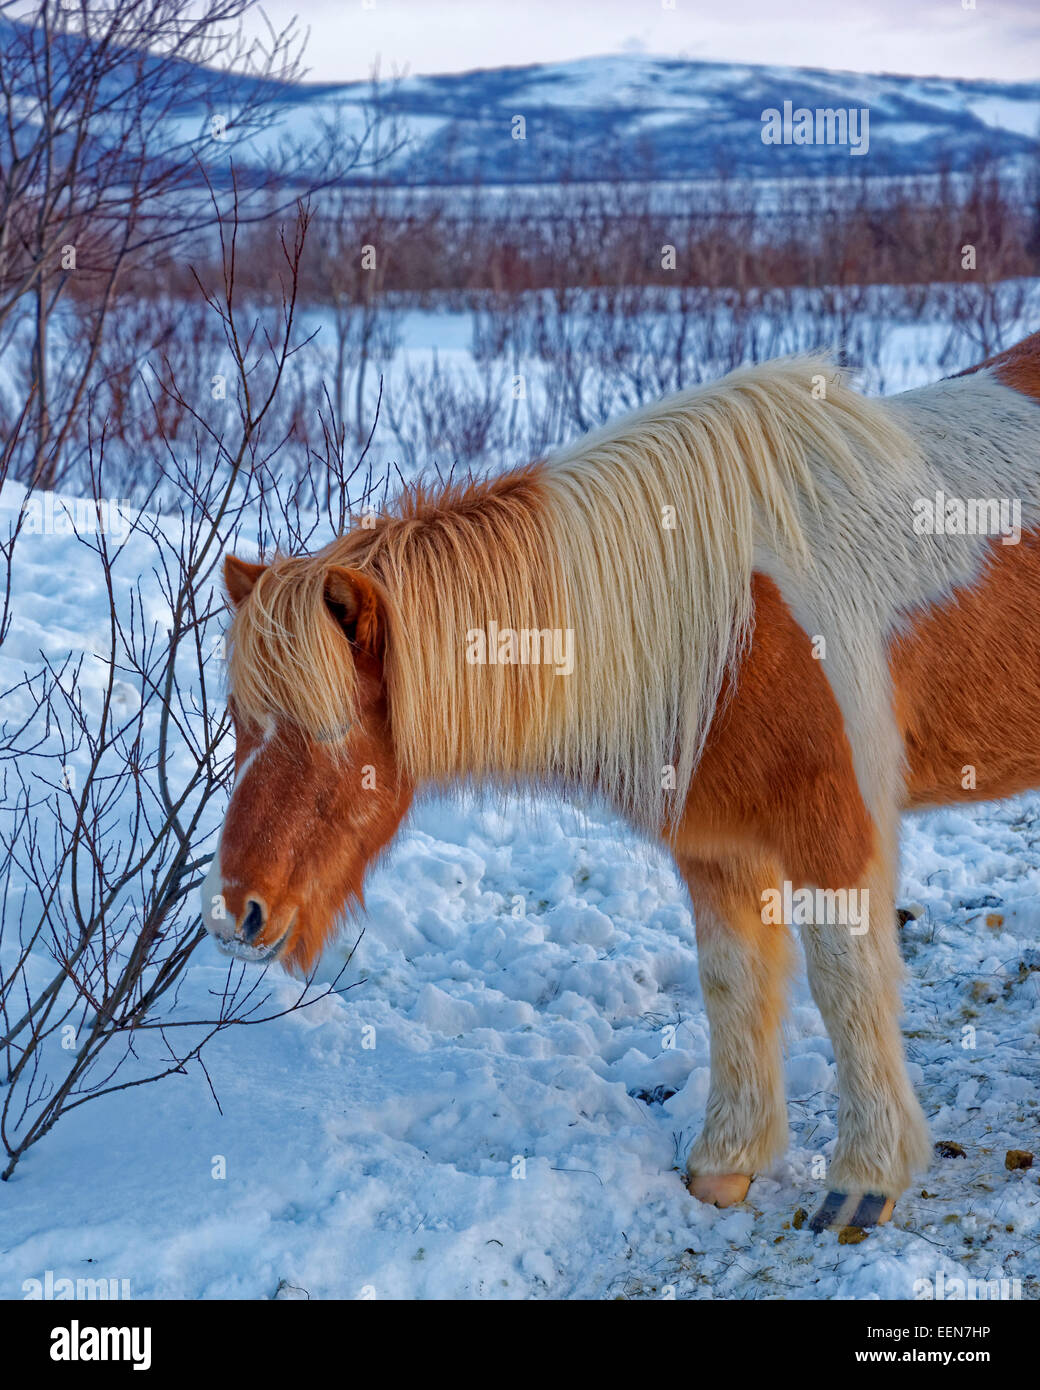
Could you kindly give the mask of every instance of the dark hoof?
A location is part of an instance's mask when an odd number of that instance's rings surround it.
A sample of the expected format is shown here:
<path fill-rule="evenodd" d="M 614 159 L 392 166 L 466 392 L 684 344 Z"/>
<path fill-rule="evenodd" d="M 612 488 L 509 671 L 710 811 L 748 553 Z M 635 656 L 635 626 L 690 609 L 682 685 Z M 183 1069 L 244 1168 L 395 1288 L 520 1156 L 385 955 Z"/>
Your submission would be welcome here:
<path fill-rule="evenodd" d="M 852 1226 L 863 1229 L 882 1224 L 890 1218 L 895 1200 L 880 1194 L 851 1194 L 829 1191 L 821 1205 L 810 1221 L 809 1228 L 815 1233 L 830 1229 Z"/>

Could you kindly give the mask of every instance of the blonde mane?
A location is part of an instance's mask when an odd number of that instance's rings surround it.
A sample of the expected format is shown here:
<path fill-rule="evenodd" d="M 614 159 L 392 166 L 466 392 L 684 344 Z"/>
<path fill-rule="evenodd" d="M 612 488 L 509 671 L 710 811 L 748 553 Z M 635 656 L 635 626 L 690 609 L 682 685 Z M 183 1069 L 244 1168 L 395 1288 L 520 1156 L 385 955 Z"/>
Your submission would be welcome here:
<path fill-rule="evenodd" d="M 406 491 L 389 512 L 357 527 L 313 555 L 276 559 L 235 617 L 231 634 L 230 687 L 237 711 L 257 723 L 270 713 L 287 715 L 314 737 L 332 738 L 354 718 L 357 696 L 354 660 L 324 601 L 324 579 L 331 564 L 362 570 L 383 594 L 387 620 L 386 675 L 391 724 L 398 758 L 415 782 L 463 777 L 552 781 L 608 791 L 635 821 L 658 825 L 680 811 L 725 680 L 751 635 L 751 576 L 759 554 L 777 557 L 789 573 L 809 575 L 814 563 L 805 523 L 838 494 L 865 500 L 876 485 L 915 457 L 915 445 L 883 403 L 862 398 L 824 357 L 803 356 L 742 369 L 713 384 L 686 390 L 615 421 L 547 460 L 485 481 Z M 574 673 L 559 675 L 550 663 L 474 665 L 467 661 L 468 636 L 493 622 L 503 629 L 573 631 Z"/>

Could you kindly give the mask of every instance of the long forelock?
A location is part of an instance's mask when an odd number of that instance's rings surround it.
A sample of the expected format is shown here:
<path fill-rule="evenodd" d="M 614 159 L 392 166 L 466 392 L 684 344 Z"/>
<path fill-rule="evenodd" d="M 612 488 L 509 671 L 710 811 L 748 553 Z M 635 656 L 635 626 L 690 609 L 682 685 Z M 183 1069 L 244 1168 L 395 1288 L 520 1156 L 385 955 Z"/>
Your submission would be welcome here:
<path fill-rule="evenodd" d="M 235 616 L 230 629 L 228 672 L 229 691 L 237 717 L 260 729 L 270 720 L 288 720 L 311 739 L 339 746 L 356 717 L 358 704 L 357 674 L 348 640 L 329 611 L 325 598 L 326 567 L 312 556 L 278 557 L 264 572 Z"/>

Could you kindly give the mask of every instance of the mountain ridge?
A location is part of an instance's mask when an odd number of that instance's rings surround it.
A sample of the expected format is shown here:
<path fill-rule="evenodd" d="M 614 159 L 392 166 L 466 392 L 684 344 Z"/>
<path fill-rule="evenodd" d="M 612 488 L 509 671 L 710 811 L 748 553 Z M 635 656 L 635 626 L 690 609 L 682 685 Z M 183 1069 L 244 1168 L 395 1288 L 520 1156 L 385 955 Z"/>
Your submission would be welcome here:
<path fill-rule="evenodd" d="M 220 110 L 233 128 L 234 110 L 263 93 L 275 117 L 270 128 L 253 134 L 235 148 L 235 159 L 263 172 L 287 136 L 299 150 L 312 149 L 305 175 L 321 173 L 320 137 L 333 126 L 348 137 L 362 133 L 377 90 L 376 109 L 397 120 L 410 139 L 377 169 L 380 180 L 423 185 L 517 185 L 613 178 L 662 182 L 716 178 L 727 171 L 758 179 L 839 176 L 852 172 L 888 176 L 966 170 L 984 154 L 1018 170 L 1040 164 L 1040 82 L 859 72 L 624 53 L 559 62 L 404 76 L 374 88 L 371 81 L 294 83 L 185 65 L 178 84 L 183 95 L 167 111 L 170 139 L 198 139 L 202 147 L 206 123 Z M 869 112 L 869 145 L 857 159 L 850 143 L 763 143 L 763 113 L 790 101 L 795 109 Z M 82 38 L 63 32 L 53 36 L 54 52 L 72 61 Z M 0 44 L 20 28 L 13 21 L 0 19 Z M 209 149 L 205 159 L 217 168 L 221 152 Z M 366 183 L 366 171 L 358 169 L 347 182 Z M 127 69 L 141 57 L 127 49 Z"/>

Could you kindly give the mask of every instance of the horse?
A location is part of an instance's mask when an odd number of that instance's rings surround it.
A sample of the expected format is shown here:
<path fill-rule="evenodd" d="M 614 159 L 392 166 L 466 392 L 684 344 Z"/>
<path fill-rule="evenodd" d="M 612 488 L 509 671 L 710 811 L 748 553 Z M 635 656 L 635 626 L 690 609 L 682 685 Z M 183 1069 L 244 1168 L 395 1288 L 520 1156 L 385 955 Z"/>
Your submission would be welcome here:
<path fill-rule="evenodd" d="M 633 827 L 666 847 L 689 890 L 710 1040 L 710 1083 L 703 1129 L 688 1154 L 685 1182 L 696 1199 L 722 1207 L 737 1203 L 788 1143 L 780 1036 L 795 925 L 802 937 L 810 987 L 832 1041 L 839 1089 L 836 1144 L 812 1229 L 881 1223 L 932 1152 L 926 1122 L 908 1076 L 900 1025 L 902 964 L 896 916 L 900 817 L 904 811 L 1013 795 L 1040 786 L 1040 510 L 1040 333 L 964 373 L 888 398 L 866 398 L 826 355 L 803 355 L 752 365 L 637 409 L 546 458 L 493 475 L 413 485 L 316 552 L 253 563 L 227 555 L 228 699 L 235 735 L 235 779 L 217 850 L 202 890 L 204 924 L 227 953 L 308 973 L 345 912 L 362 907 L 365 870 L 389 847 L 417 792 L 473 785 L 605 798 Z"/>

